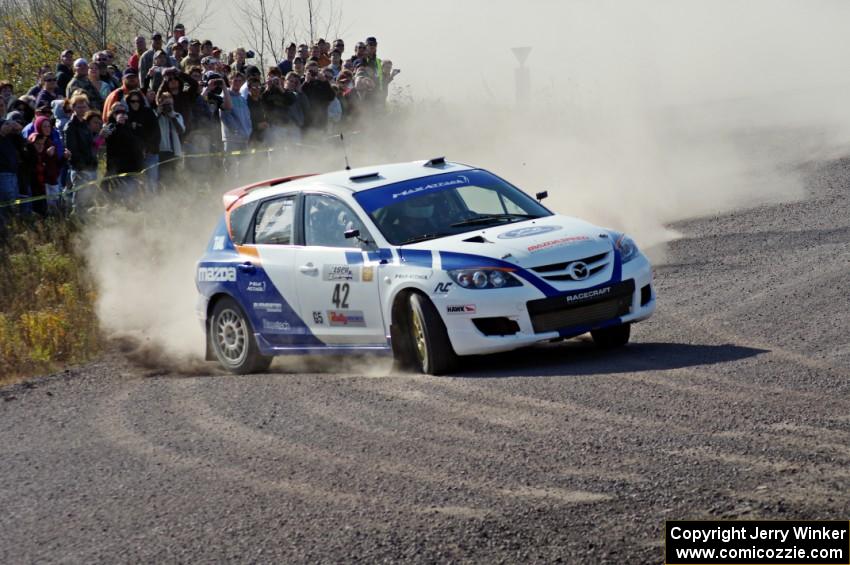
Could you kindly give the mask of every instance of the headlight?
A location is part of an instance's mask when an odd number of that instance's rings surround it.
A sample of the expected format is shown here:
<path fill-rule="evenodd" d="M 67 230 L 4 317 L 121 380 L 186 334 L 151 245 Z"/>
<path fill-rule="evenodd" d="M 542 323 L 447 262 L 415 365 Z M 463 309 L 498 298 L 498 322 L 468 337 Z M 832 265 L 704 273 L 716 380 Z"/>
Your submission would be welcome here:
<path fill-rule="evenodd" d="M 620 252 L 622 263 L 626 263 L 637 257 L 639 253 L 639 249 L 635 243 L 631 238 L 624 234 L 614 233 L 615 241 L 615 248 Z"/>
<path fill-rule="evenodd" d="M 513 275 L 505 270 L 481 268 L 482 269 L 470 269 L 450 270 L 448 273 L 451 279 L 462 288 L 473 289 L 492 289 L 508 287 L 522 286 L 522 283 Z"/>

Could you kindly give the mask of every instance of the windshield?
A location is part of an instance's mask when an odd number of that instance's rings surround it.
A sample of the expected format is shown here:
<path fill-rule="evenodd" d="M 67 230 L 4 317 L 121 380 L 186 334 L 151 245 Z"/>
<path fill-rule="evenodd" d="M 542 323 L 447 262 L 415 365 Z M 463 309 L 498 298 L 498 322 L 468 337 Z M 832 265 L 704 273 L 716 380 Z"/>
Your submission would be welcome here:
<path fill-rule="evenodd" d="M 356 193 L 354 197 L 369 215 L 387 240 L 394 245 L 402 245 L 476 230 L 496 225 L 502 225 L 551 215 L 553 214 L 528 195 L 492 174 L 482 170 L 471 170 L 458 173 L 447 173 L 410 180 Z"/>

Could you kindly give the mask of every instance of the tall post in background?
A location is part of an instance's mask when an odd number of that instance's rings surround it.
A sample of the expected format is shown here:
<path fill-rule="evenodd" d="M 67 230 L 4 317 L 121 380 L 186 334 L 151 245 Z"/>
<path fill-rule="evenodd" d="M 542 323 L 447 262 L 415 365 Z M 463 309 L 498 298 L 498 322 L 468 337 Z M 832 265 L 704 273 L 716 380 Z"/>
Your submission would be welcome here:
<path fill-rule="evenodd" d="M 515 71 L 516 95 L 516 103 L 517 107 L 524 107 L 529 104 L 531 91 L 530 84 L 530 73 L 529 68 L 525 67 L 525 63 L 531 51 L 532 47 L 519 47 L 511 49 L 520 66 Z"/>

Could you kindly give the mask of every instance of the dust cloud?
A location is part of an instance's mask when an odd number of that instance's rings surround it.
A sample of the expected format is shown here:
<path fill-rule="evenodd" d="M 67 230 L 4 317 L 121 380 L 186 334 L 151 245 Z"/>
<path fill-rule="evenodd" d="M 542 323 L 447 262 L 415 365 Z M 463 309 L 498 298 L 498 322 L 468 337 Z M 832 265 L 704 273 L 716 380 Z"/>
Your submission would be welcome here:
<path fill-rule="evenodd" d="M 850 145 L 850 110 L 845 108 L 850 86 L 841 77 L 850 53 L 850 40 L 842 27 L 850 15 L 850 4 L 828 1 L 801 3 L 781 0 L 741 2 L 665 0 L 626 2 L 468 0 L 463 3 L 435 0 L 423 11 L 418 3 L 365 0 L 343 33 L 349 50 L 360 37 L 379 36 L 379 53 L 404 70 L 394 85 L 392 118 L 345 130 L 352 167 L 441 156 L 490 169 L 530 193 L 548 189 L 550 209 L 630 233 L 657 263 L 664 261 L 664 244 L 679 236 L 672 224 L 682 219 L 805 197 L 802 178 L 808 163 L 844 154 Z M 195 266 L 222 211 L 221 194 L 232 187 L 268 177 L 337 170 L 345 166 L 339 139 L 316 142 L 314 147 L 243 167 L 238 178 L 205 179 L 191 176 L 183 188 L 149 200 L 141 211 L 116 210 L 89 225 L 83 244 L 98 284 L 98 313 L 107 334 L 133 338 L 150 363 L 194 363 L 203 356 L 203 335 L 195 314 Z M 528 62 L 531 95 L 522 105 L 514 101 L 514 74 L 517 64 L 508 47 L 533 46 Z M 242 43 L 223 29 L 206 31 L 227 49 Z M 355 372 L 365 363 L 347 366 Z"/>

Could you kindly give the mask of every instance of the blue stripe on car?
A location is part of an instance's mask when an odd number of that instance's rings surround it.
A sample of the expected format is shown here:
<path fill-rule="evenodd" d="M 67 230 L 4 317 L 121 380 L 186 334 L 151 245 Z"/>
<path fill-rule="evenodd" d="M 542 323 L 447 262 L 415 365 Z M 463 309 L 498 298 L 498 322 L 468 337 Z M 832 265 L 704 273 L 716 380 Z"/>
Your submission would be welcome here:
<path fill-rule="evenodd" d="M 430 250 L 408 249 L 401 248 L 399 252 L 401 263 L 413 266 L 422 267 L 430 269 L 433 265 L 432 257 L 432 253 Z"/>

